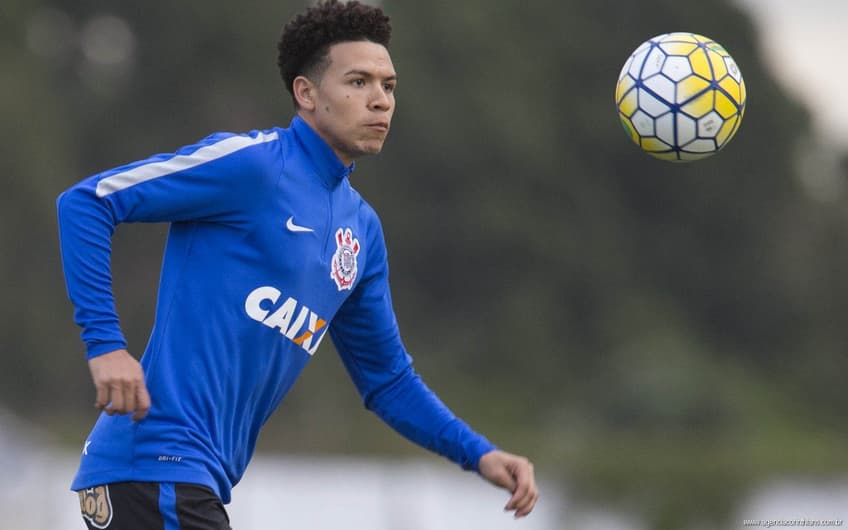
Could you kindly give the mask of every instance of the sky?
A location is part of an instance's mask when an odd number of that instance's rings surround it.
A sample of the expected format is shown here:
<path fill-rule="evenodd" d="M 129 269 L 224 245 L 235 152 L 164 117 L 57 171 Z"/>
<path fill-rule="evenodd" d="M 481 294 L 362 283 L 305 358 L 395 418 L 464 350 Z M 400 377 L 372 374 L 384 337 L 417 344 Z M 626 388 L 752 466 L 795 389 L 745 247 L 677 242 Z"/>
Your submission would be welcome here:
<path fill-rule="evenodd" d="M 763 59 L 793 97 L 804 102 L 812 111 L 814 128 L 818 136 L 824 143 L 848 149 L 848 62 L 845 51 L 848 47 L 848 0 L 735 0 L 737 4 L 746 9 L 752 14 L 758 30 Z M 749 90 L 749 97 L 757 96 Z"/>

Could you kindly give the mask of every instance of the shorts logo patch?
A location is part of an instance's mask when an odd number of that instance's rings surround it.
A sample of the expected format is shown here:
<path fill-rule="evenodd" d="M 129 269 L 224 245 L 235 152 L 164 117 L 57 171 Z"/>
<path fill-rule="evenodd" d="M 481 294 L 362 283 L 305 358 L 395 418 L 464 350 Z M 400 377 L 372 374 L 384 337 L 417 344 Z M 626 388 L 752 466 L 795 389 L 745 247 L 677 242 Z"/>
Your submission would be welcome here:
<path fill-rule="evenodd" d="M 109 485 L 105 485 L 78 491 L 82 516 L 85 519 L 95 528 L 104 529 L 110 525 L 113 517 L 113 511 L 108 486 Z"/>
<path fill-rule="evenodd" d="M 357 256 L 360 250 L 360 244 L 358 239 L 354 238 L 350 228 L 343 229 L 339 228 L 336 233 L 336 237 L 337 249 L 332 259 L 330 276 L 336 284 L 339 291 L 346 289 L 351 289 L 357 274 Z"/>

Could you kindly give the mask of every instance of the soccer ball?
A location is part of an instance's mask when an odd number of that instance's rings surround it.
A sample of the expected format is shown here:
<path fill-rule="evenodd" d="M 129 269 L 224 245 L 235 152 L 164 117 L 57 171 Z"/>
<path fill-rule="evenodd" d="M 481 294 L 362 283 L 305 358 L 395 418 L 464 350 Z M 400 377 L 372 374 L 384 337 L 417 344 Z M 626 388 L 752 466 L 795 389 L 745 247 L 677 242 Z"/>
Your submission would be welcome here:
<path fill-rule="evenodd" d="M 727 145 L 739 128 L 745 111 L 746 88 L 739 68 L 725 49 L 713 40 L 697 34 L 678 32 L 659 35 L 641 44 L 627 60 L 619 76 L 615 93 L 615 100 L 621 122 L 628 136 L 647 153 L 657 158 L 672 161 L 691 161 L 711 156 Z"/>

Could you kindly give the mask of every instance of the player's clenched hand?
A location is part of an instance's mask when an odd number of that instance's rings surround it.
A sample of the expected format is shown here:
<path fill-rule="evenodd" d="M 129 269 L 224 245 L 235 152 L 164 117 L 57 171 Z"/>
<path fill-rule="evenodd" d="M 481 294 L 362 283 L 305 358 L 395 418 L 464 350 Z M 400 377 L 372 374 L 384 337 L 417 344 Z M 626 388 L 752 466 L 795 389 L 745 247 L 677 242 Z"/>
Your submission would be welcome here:
<path fill-rule="evenodd" d="M 516 518 L 525 516 L 532 511 L 538 498 L 538 491 L 535 481 L 533 465 L 527 458 L 498 450 L 493 450 L 482 456 L 478 464 L 479 474 L 493 484 L 508 490 L 512 495 L 505 507 L 505 511 L 514 511 Z"/>
<path fill-rule="evenodd" d="M 138 361 L 125 350 L 121 349 L 89 359 L 89 365 L 96 391 L 96 398 L 95 407 L 105 411 L 108 415 L 134 413 L 133 420 L 139 420 L 145 417 L 150 407 L 150 398 L 144 380 L 144 376 L 141 366 Z"/>

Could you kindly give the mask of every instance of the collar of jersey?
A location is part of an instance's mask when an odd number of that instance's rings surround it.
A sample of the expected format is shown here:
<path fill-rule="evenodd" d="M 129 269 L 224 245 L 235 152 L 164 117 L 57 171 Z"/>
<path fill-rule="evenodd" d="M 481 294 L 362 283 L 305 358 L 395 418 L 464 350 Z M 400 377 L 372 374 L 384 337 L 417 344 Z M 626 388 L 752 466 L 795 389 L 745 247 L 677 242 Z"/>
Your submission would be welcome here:
<path fill-rule="evenodd" d="M 295 116 L 291 123 L 291 128 L 294 132 L 296 137 L 306 152 L 312 164 L 316 174 L 328 187 L 332 189 L 355 169 L 355 161 L 349 166 L 345 166 L 326 142 L 299 116 Z"/>

